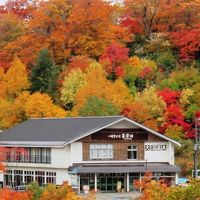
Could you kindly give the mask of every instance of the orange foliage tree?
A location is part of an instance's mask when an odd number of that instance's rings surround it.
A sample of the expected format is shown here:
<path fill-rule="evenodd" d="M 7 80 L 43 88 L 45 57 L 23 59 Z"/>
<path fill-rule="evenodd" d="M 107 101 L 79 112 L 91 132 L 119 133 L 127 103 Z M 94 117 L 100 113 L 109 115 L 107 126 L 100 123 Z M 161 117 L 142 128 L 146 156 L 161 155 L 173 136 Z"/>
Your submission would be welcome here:
<path fill-rule="evenodd" d="M 80 200 L 83 198 L 78 197 L 78 195 L 73 192 L 71 187 L 69 186 L 67 182 L 65 183 L 60 187 L 56 187 L 55 185 L 49 184 L 44 190 L 41 196 L 40 200 L 66 200 L 64 199 L 69 200 Z"/>
<path fill-rule="evenodd" d="M 152 180 L 152 175 L 154 175 L 150 172 L 146 172 L 144 177 L 143 177 L 141 181 L 139 180 L 135 182 L 136 187 L 141 188 L 142 190 L 142 196 L 138 199 L 143 200 L 161 200 L 166 199 L 167 195 L 169 191 L 169 189 L 165 183 L 164 184 L 163 180 L 158 181 Z"/>
<path fill-rule="evenodd" d="M 23 35 L 25 31 L 25 27 L 22 21 L 23 20 L 18 19 L 16 16 L 11 13 L 7 13 L 9 14 L 0 14 L 0 33 L 1 31 L 0 38 L 0 67 L 4 68 L 6 70 L 10 67 L 10 63 L 12 59 L 12 57 L 9 53 L 7 46 L 10 43 L 14 41 L 18 38 Z"/>
<path fill-rule="evenodd" d="M 181 0 L 175 0 L 171 1 L 165 0 L 155 0 L 151 1 L 147 0 L 125 0 L 125 4 L 127 9 L 127 12 L 131 14 L 131 16 L 139 21 L 140 24 L 143 28 L 146 35 L 149 36 L 151 33 L 156 31 L 161 32 L 167 32 L 174 31 L 178 29 L 187 27 L 191 27 L 198 22 L 198 18 L 199 14 L 198 10 L 200 9 L 199 0 L 194 0 L 196 1 L 191 0 L 187 1 Z"/>
<path fill-rule="evenodd" d="M 26 65 L 30 66 L 35 60 L 39 51 L 42 49 L 47 48 L 51 53 L 55 63 L 58 64 L 65 63 L 66 59 L 69 55 L 69 51 L 66 45 L 66 28 L 67 24 L 66 19 L 68 18 L 71 6 L 67 1 L 61 0 L 51 0 L 47 2 L 45 1 L 38 1 L 36 5 L 37 5 L 37 9 L 33 9 L 30 11 L 31 17 L 30 19 L 26 21 L 26 34 L 19 37 L 14 41 L 9 43 L 6 48 L 8 53 L 12 55 L 13 54 L 17 54 L 22 60 Z"/>
<path fill-rule="evenodd" d="M 74 1 L 73 8 L 70 16 L 68 21 L 69 23 L 68 44 L 73 53 L 80 55 L 87 55 L 95 58 L 101 55 L 106 47 L 111 44 L 119 40 L 124 40 L 124 37 L 120 38 L 117 32 L 118 26 L 114 23 L 113 19 L 114 15 L 115 7 L 111 6 L 108 2 L 100 0 L 78 0 Z"/>
<path fill-rule="evenodd" d="M 31 200 L 31 194 L 28 192 L 19 192 L 11 190 L 7 188 L 3 189 L 0 189 L 0 200 Z"/>

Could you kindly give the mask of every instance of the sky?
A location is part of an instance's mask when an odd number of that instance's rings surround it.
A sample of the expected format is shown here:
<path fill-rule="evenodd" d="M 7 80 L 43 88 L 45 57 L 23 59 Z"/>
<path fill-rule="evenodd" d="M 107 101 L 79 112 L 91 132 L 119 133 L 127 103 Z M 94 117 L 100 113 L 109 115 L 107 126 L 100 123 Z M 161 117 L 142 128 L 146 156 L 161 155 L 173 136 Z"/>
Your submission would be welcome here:
<path fill-rule="evenodd" d="M 4 4 L 6 0 L 0 0 L 0 5 L 3 5 Z"/>

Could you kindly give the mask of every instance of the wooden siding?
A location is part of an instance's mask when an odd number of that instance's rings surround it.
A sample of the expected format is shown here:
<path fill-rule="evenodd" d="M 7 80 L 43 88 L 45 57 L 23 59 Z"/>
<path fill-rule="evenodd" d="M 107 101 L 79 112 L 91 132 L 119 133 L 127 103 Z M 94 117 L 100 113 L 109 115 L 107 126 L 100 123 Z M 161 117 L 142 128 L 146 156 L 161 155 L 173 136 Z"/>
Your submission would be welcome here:
<path fill-rule="evenodd" d="M 134 140 L 134 139 L 130 141 L 131 140 L 125 140 L 113 139 L 105 140 L 105 137 L 99 138 L 99 134 L 103 134 L 107 131 L 106 130 L 105 128 L 102 132 L 100 131 L 91 135 L 90 135 L 79 140 L 79 142 L 83 142 L 83 160 L 86 161 L 90 160 L 90 148 L 90 144 L 113 144 L 114 155 L 113 159 L 103 159 L 105 160 L 126 160 L 128 159 L 127 155 L 128 156 L 127 150 L 129 145 L 136 145 L 138 150 L 137 158 L 139 158 L 136 160 L 144 160 L 144 143 L 147 142 L 160 142 L 167 141 L 143 130 L 142 131 L 148 134 L 148 138 L 144 138 L 147 140 Z M 98 134 L 98 137 L 94 137 L 95 134 Z M 103 160 L 101 159 L 96 159 L 97 160 Z M 127 131 L 128 129 L 123 129 Z M 94 139 L 94 138 L 98 138 L 99 139 Z M 108 132 L 110 131 L 108 128 Z M 95 160 L 95 159 L 91 159 L 91 160 Z M 131 130 L 133 130 L 134 129 L 129 129 Z M 117 133 L 117 128 L 116 131 Z"/>
<path fill-rule="evenodd" d="M 113 144 L 114 155 L 113 159 L 106 159 L 109 160 L 126 160 L 128 159 L 127 154 L 128 156 L 127 150 L 129 145 L 133 145 L 133 144 L 137 146 L 138 152 L 137 157 L 139 158 L 136 160 L 144 160 L 144 142 L 124 142 L 119 143 L 109 142 L 109 144 Z M 104 144 L 104 143 L 108 144 L 108 142 L 106 141 L 97 141 L 99 142 L 83 142 L 83 160 L 85 161 L 90 160 L 90 144 L 92 143 L 93 144 L 97 143 L 98 144 Z M 91 160 L 95 160 L 93 159 L 91 159 Z M 97 159 L 100 160 L 102 159 Z"/>

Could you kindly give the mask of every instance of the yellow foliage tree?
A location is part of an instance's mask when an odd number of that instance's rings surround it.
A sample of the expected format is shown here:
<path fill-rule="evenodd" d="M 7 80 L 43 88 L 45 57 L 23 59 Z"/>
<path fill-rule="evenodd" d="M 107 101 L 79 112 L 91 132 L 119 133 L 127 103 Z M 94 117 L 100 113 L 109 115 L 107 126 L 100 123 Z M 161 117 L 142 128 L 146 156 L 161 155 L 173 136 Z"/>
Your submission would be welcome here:
<path fill-rule="evenodd" d="M 29 85 L 28 76 L 25 65 L 23 64 L 19 58 L 15 56 L 12 63 L 11 62 L 11 67 L 9 68 L 7 72 L 4 76 L 4 80 L 6 88 L 6 92 L 8 96 L 9 97 L 14 98 L 19 95 L 22 91 L 28 88 L 30 84 Z"/>
<path fill-rule="evenodd" d="M 102 68 L 102 66 L 97 63 L 93 63 L 87 70 L 87 74 L 86 78 L 87 82 L 85 86 L 85 87 L 80 88 L 80 89 L 77 93 L 75 99 L 76 99 L 76 103 L 73 109 L 73 115 L 77 116 L 80 109 L 86 102 L 88 97 L 93 96 L 95 96 L 99 98 L 103 98 L 111 102 L 121 110 L 124 106 L 132 101 L 132 97 L 128 89 L 121 79 L 119 80 L 113 83 L 112 83 L 106 79 L 106 73 Z"/>
<path fill-rule="evenodd" d="M 107 91 L 105 91 L 106 99 L 109 100 L 121 110 L 122 110 L 122 108 L 129 104 L 133 101 L 133 97 L 131 95 L 129 90 L 123 81 L 124 80 L 118 79 L 108 88 L 107 87 Z"/>
<path fill-rule="evenodd" d="M 166 135 L 171 138 L 177 140 L 183 139 L 184 137 L 184 131 L 182 127 L 176 124 L 174 125 L 169 125 L 166 130 L 165 132 L 165 136 Z"/>
<path fill-rule="evenodd" d="M 25 105 L 25 112 L 27 117 L 30 118 L 48 117 L 64 117 L 66 116 L 66 112 L 61 108 L 60 107 L 53 104 L 52 100 L 47 94 L 43 94 L 39 92 L 36 92 L 29 97 Z"/>
<path fill-rule="evenodd" d="M 146 68 L 148 68 L 152 71 L 150 72 L 153 72 L 157 70 L 157 66 L 156 64 L 153 60 L 145 59 L 141 59 L 136 56 L 132 57 L 131 58 L 130 56 L 129 61 L 127 66 L 125 66 L 125 70 L 127 75 L 136 77 L 140 75 L 139 74 Z"/>
<path fill-rule="evenodd" d="M 155 87 L 151 86 L 152 87 L 147 88 L 141 93 L 137 93 L 137 95 L 135 97 L 135 101 L 138 102 L 144 103 L 148 108 L 148 112 L 155 118 L 161 117 L 163 114 L 165 110 L 166 106 L 165 102 L 162 99 L 162 98 L 157 95 L 157 91 Z"/>
<path fill-rule="evenodd" d="M 3 129 L 8 128 L 17 122 L 17 119 L 13 111 L 13 108 L 11 103 L 6 100 L 2 98 L 0 98 L 0 112 L 1 110 L 0 115 L 0 129 Z"/>
<path fill-rule="evenodd" d="M 193 90 L 192 90 L 188 88 L 187 89 L 183 89 L 181 93 L 180 102 L 182 107 L 185 108 L 191 104 L 191 99 L 194 93 Z"/>
<path fill-rule="evenodd" d="M 1 98 L 5 98 L 6 96 L 6 88 L 4 80 L 4 72 L 3 68 L 0 67 L 0 96 Z"/>
<path fill-rule="evenodd" d="M 73 106 L 75 102 L 75 96 L 78 90 L 85 85 L 86 79 L 86 75 L 78 68 L 79 69 L 72 70 L 67 77 L 65 77 L 63 85 L 61 91 L 61 101 L 62 101 L 64 106 L 68 108 Z"/>
<path fill-rule="evenodd" d="M 104 97 L 104 92 L 105 88 L 109 87 L 111 83 L 110 82 L 106 80 L 106 74 L 102 67 L 97 65 L 92 65 L 87 69 L 87 73 L 86 78 L 87 82 L 85 86 L 79 89 L 75 97 L 75 105 L 73 109 L 73 115 L 77 116 L 78 114 L 79 109 L 86 103 L 87 99 L 89 96 Z"/>
<path fill-rule="evenodd" d="M 13 109 L 16 116 L 19 122 L 27 119 L 26 113 L 25 110 L 25 106 L 30 96 L 31 96 L 29 92 L 28 91 L 24 91 L 14 100 L 13 105 Z"/>
<path fill-rule="evenodd" d="M 149 120 L 152 120 L 153 118 L 153 117 L 150 112 L 149 114 L 149 109 L 147 105 L 142 102 L 135 101 L 133 102 L 124 108 L 123 113 L 126 116 L 131 119 L 140 123 L 143 123 Z"/>
<path fill-rule="evenodd" d="M 151 119 L 146 121 L 142 124 L 145 126 L 155 131 L 159 131 L 158 126 L 158 120 L 156 119 Z"/>
<path fill-rule="evenodd" d="M 199 93 L 200 89 L 200 81 L 198 84 L 197 82 L 194 86 L 193 84 L 192 90 L 194 91 L 194 96 L 193 94 L 192 99 L 200 108 L 200 100 L 199 102 L 200 96 L 200 91 Z"/>

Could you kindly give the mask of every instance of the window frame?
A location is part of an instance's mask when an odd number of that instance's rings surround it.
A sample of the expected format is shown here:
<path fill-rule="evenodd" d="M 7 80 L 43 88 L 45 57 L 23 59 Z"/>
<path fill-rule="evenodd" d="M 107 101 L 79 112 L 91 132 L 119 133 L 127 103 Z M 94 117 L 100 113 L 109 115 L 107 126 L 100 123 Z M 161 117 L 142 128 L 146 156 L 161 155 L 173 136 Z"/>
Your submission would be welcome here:
<path fill-rule="evenodd" d="M 128 145 L 127 148 L 127 159 L 130 160 L 138 160 L 138 146 L 135 144 L 130 144 L 132 145 Z M 131 157 L 133 156 L 136 151 L 136 158 L 130 158 L 129 157 L 129 152 L 131 152 Z M 130 149 L 128 148 L 131 147 Z M 136 148 L 131 148 L 134 147 Z"/>
<path fill-rule="evenodd" d="M 114 158 L 114 148 L 113 144 L 109 143 L 110 144 L 102 143 L 91 143 L 89 146 L 89 159 L 92 160 L 100 160 L 107 159 L 105 160 L 112 159 Z"/>

